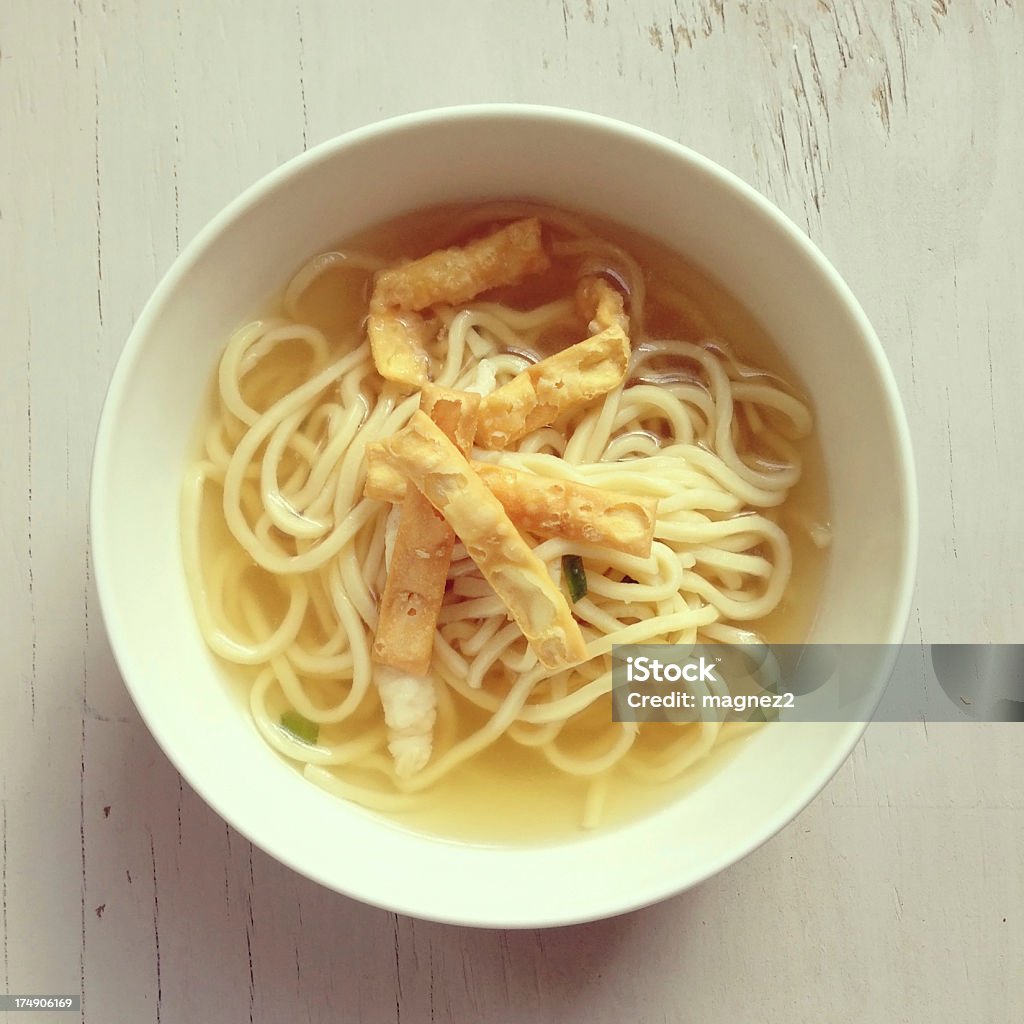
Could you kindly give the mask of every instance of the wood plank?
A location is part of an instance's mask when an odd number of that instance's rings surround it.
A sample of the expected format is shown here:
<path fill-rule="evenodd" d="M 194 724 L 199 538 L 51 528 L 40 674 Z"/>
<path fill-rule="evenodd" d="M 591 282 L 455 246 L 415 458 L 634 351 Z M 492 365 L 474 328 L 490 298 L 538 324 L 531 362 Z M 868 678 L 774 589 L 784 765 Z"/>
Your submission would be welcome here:
<path fill-rule="evenodd" d="M 253 849 L 182 784 L 133 711 L 106 645 L 86 551 L 89 462 L 102 399 L 115 359 L 146 298 L 179 249 L 238 191 L 285 159 L 347 128 L 410 110 L 477 99 L 523 100 L 594 109 L 666 133 L 726 165 L 770 197 L 820 244 L 854 289 L 877 328 L 905 399 L 917 449 L 923 505 L 921 566 L 911 640 L 1015 641 L 1024 629 L 1019 477 L 1012 461 L 1022 446 L 1024 219 L 1017 180 L 1024 153 L 1017 98 L 1024 94 L 1021 10 L 1007 0 L 888 4 L 807 0 L 784 4 L 683 0 L 527 0 L 515 5 L 341 5 L 302 0 L 292 8 L 191 0 L 172 5 L 79 0 L 71 4 L 10 4 L 0 36 L 0 417 L 8 433 L 0 461 L 0 577 L 7 586 L 0 644 L 0 992 L 85 991 L 84 1020 L 503 1020 L 574 1021 L 762 1019 L 1011 1020 L 1024 1015 L 1021 850 L 1024 834 L 1019 733 L 1015 726 L 875 726 L 822 796 L 780 835 L 737 867 L 678 899 L 610 922 L 546 932 L 473 932 L 398 918 L 325 892 Z"/>

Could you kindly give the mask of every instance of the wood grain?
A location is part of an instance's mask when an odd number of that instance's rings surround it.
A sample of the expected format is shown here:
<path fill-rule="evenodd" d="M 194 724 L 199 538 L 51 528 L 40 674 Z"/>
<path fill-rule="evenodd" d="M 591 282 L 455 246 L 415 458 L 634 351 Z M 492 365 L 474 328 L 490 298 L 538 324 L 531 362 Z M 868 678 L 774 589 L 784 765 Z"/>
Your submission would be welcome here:
<path fill-rule="evenodd" d="M 865 306 L 891 359 L 912 423 L 922 495 L 922 558 L 911 639 L 1012 642 L 1024 628 L 1020 477 L 1024 222 L 1018 179 L 1024 159 L 1024 21 L 1010 0 L 797 0 L 783 5 L 754 0 L 524 0 L 517 4 L 256 4 L 76 0 L 8 5 L 0 29 L 0 412 L 8 440 L 0 456 L 0 574 L 7 595 L 0 623 L 0 992 L 83 992 L 82 1021 L 540 1021 L 1009 1021 L 1024 1016 L 1024 817 L 1019 726 L 875 726 L 822 796 L 779 836 L 731 871 L 668 903 L 609 922 L 549 932 L 478 933 L 398 918 L 325 892 L 275 863 L 223 824 L 178 778 L 132 709 L 108 649 L 92 583 L 87 544 L 87 493 L 93 438 L 110 370 L 144 301 L 183 244 L 237 191 L 301 149 L 382 116 L 451 103 L 507 99 L 590 109 L 635 122 L 688 144 L 740 174 L 777 203 L 824 248 Z"/>

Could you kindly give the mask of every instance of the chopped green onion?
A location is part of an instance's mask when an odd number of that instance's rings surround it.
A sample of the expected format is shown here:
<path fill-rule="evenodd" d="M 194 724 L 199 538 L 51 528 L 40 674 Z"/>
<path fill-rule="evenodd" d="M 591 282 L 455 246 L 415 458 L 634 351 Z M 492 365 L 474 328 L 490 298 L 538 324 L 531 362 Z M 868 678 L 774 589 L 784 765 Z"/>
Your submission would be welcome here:
<path fill-rule="evenodd" d="M 284 729 L 291 733 L 293 737 L 301 742 L 311 745 L 317 742 L 319 734 L 319 724 L 310 721 L 294 710 L 288 710 L 281 715 L 280 723 Z"/>
<path fill-rule="evenodd" d="M 582 557 L 578 555 L 563 555 L 562 560 L 562 570 L 571 602 L 575 603 L 587 594 L 588 588 Z"/>

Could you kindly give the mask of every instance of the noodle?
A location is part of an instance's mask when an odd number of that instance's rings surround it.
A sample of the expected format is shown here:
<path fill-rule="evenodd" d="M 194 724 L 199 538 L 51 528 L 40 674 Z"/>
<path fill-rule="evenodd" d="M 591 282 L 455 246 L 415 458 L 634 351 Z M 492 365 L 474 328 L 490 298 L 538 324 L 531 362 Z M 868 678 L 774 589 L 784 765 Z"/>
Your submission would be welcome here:
<path fill-rule="evenodd" d="M 711 710 L 699 722 L 671 727 L 611 722 L 611 645 L 627 642 L 755 642 L 757 623 L 781 606 L 793 569 L 792 541 L 777 514 L 802 476 L 801 442 L 813 429 L 808 405 L 777 376 L 739 361 L 692 296 L 662 280 L 651 283 L 630 251 L 597 235 L 580 218 L 539 207 L 504 203 L 468 210 L 437 240 L 442 246 L 514 217 L 536 216 L 552 238 L 550 253 L 570 292 L 519 309 L 509 288 L 439 311 L 439 337 L 427 352 L 436 384 L 471 389 L 485 368 L 498 388 L 583 329 L 570 294 L 575 278 L 603 274 L 627 294 L 633 354 L 627 382 L 501 451 L 476 451 L 474 457 L 517 470 L 659 501 L 652 550 L 648 558 L 557 538 L 530 544 L 556 580 L 563 555 L 583 557 L 588 593 L 572 607 L 586 643 L 587 661 L 568 669 L 545 669 L 459 542 L 455 547 L 434 646 L 432 675 L 438 703 L 433 755 L 425 768 L 410 777 L 397 776 L 389 752 L 369 651 L 386 574 L 388 504 L 363 497 L 366 446 L 390 437 L 407 424 L 418 403 L 376 373 L 369 343 L 355 331 L 340 337 L 303 320 L 305 295 L 325 275 L 360 275 L 364 282 L 392 261 L 364 252 L 341 250 L 317 256 L 298 271 L 284 291 L 283 314 L 254 321 L 234 332 L 218 365 L 216 410 L 203 436 L 203 450 L 186 472 L 182 508 L 184 563 L 200 630 L 215 655 L 248 671 L 250 712 L 263 738 L 319 786 L 372 809 L 400 813 L 441 795 L 444 782 L 501 738 L 545 770 L 580 779 L 579 821 L 591 828 L 601 823 L 618 777 L 653 783 L 679 778 L 729 732 Z M 298 739 L 280 724 L 286 711 L 297 712 L 319 731 L 314 743 Z M 704 337 L 661 335 L 653 326 L 673 314 Z M 671 730 L 668 742 L 646 743 L 650 728 Z"/>

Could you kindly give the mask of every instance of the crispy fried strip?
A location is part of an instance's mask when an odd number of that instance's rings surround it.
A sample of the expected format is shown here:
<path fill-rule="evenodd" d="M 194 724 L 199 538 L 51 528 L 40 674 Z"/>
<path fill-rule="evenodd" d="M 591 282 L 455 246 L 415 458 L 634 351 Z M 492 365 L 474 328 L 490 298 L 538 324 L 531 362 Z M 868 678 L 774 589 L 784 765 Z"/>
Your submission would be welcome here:
<path fill-rule="evenodd" d="M 426 384 L 421 391 L 420 407 L 459 449 L 464 456 L 469 453 L 473 443 L 481 396 L 473 392 L 455 391 L 431 384 Z"/>
<path fill-rule="evenodd" d="M 446 519 L 528 640 L 541 663 L 552 670 L 582 662 L 586 655 L 584 639 L 565 599 L 541 562 L 522 538 L 498 501 L 477 475 L 459 450 L 423 412 L 417 412 L 402 431 L 382 443 L 385 451 L 397 467 Z"/>
<path fill-rule="evenodd" d="M 623 296 L 604 279 L 598 276 L 588 275 L 578 281 L 576 293 L 576 306 L 578 314 L 590 323 L 591 332 L 595 334 L 612 326 L 618 326 L 626 333 L 629 329 L 629 319 L 624 310 Z"/>
<path fill-rule="evenodd" d="M 417 676 L 425 676 L 429 670 L 436 624 L 443 597 L 455 537 L 450 527 L 417 489 L 406 488 L 390 569 L 382 596 L 372 655 L 375 661 Z M 439 429 L 463 451 L 467 451 L 472 439 L 480 396 L 426 385 L 421 394 L 421 409 L 432 417 Z"/>
<path fill-rule="evenodd" d="M 439 250 L 404 265 L 378 272 L 370 305 L 418 311 L 439 303 L 456 304 L 464 302 L 491 288 L 517 283 L 525 276 L 549 269 L 550 262 L 543 246 L 539 219 L 531 218 L 511 223 L 492 233 L 465 246 Z"/>
<path fill-rule="evenodd" d="M 532 218 L 514 222 L 465 246 L 435 251 L 417 260 L 378 273 L 370 303 L 368 330 L 375 365 L 381 376 L 411 388 L 422 386 L 429 379 L 429 364 L 426 348 L 434 334 L 417 312 L 441 303 L 456 304 L 467 301 L 485 290 L 519 282 L 524 276 L 548 269 L 551 264 L 543 246 L 540 221 Z"/>
<path fill-rule="evenodd" d="M 383 377 L 411 388 L 420 387 L 427 382 L 429 373 L 429 361 L 426 348 L 434 333 L 419 313 L 383 308 L 375 311 L 371 308 L 367 321 L 367 331 L 375 366 Z"/>
<path fill-rule="evenodd" d="M 491 492 L 496 496 L 517 529 L 543 537 L 558 537 L 595 544 L 641 557 L 650 555 L 656 518 L 657 499 L 627 496 L 605 489 L 547 477 L 472 460 L 471 466 Z M 393 465 L 379 444 L 367 446 L 367 474 L 364 492 L 366 497 L 394 503 L 402 502 L 406 493 L 406 480 Z"/>
<path fill-rule="evenodd" d="M 366 468 L 367 472 L 363 490 L 364 497 L 396 504 L 404 500 L 406 492 L 406 479 L 393 463 L 380 442 L 374 442 L 367 445 L 365 451 Z"/>
<path fill-rule="evenodd" d="M 481 405 L 476 437 L 476 443 L 485 448 L 503 448 L 538 428 L 551 424 L 558 416 L 611 390 L 620 384 L 626 375 L 630 353 L 629 339 L 620 326 L 613 325 L 600 333 L 538 362 L 486 396 Z"/>
<path fill-rule="evenodd" d="M 488 488 L 499 500 L 511 520 L 520 528 L 543 537 L 557 537 L 594 544 L 642 557 L 650 555 L 656 521 L 657 499 L 624 496 L 608 490 L 564 480 L 553 479 L 487 464 L 473 465 Z"/>

